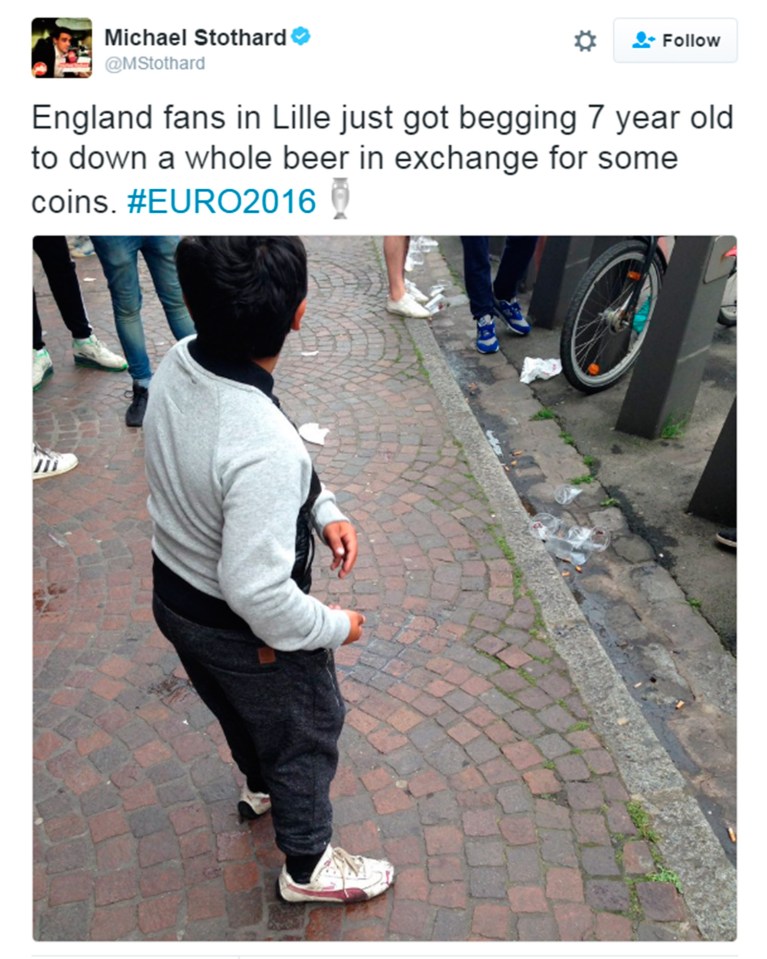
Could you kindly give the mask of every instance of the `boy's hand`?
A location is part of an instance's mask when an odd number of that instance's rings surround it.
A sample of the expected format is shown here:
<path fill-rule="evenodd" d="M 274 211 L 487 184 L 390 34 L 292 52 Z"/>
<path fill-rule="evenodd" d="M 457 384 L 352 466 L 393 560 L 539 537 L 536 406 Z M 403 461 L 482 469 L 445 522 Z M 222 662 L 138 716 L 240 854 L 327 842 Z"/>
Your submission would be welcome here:
<path fill-rule="evenodd" d="M 326 525 L 323 529 L 323 536 L 333 555 L 331 566 L 331 571 L 339 569 L 339 578 L 344 578 L 352 569 L 356 561 L 358 548 L 356 532 L 352 524 L 346 521 L 338 521 Z"/>
<path fill-rule="evenodd" d="M 348 636 L 342 645 L 347 645 L 357 641 L 361 638 L 363 625 L 365 622 L 365 616 L 354 610 L 345 609 L 344 611 L 349 618 L 350 622 L 350 631 Z"/>

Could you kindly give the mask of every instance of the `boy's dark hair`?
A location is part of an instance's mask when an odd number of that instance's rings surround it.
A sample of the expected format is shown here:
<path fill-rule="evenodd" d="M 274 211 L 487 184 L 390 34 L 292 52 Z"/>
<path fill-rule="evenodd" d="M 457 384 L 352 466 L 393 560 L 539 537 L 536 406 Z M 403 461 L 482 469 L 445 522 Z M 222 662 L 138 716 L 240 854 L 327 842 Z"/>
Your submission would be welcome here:
<path fill-rule="evenodd" d="M 62 33 L 65 33 L 74 39 L 74 35 L 71 28 L 55 25 L 49 30 L 50 37 L 54 39 L 58 38 Z"/>
<path fill-rule="evenodd" d="M 218 356 L 234 360 L 251 360 L 276 356 L 281 350 L 296 312 L 307 293 L 307 260 L 303 242 L 297 237 L 216 236 L 212 237 L 184 237 L 177 246 L 176 260 L 180 284 L 196 329 L 201 347 Z"/>

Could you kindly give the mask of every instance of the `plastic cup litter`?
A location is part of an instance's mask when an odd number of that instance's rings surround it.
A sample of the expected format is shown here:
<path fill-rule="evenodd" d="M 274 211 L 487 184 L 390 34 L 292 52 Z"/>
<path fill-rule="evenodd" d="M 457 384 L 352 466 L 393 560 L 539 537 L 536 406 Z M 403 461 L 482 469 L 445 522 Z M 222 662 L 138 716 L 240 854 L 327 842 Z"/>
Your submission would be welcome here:
<path fill-rule="evenodd" d="M 561 505 L 567 505 L 575 500 L 583 491 L 580 487 L 564 484 L 561 485 L 555 490 L 554 497 L 557 503 Z"/>
<path fill-rule="evenodd" d="M 538 513 L 530 520 L 529 527 L 530 531 L 533 536 L 544 541 L 558 533 L 562 526 L 562 522 L 559 518 L 547 513 Z"/>

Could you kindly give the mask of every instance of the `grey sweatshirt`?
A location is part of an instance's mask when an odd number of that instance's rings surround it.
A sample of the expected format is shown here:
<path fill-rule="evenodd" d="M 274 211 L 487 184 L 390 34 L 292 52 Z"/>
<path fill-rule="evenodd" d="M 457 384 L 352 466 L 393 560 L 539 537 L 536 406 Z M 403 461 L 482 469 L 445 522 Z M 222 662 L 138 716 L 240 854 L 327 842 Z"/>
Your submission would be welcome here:
<path fill-rule="evenodd" d="M 295 558 L 296 515 L 309 494 L 312 466 L 307 450 L 292 423 L 257 386 L 214 373 L 202 366 L 189 352 L 193 336 L 176 344 L 163 359 L 152 381 L 143 429 L 149 494 L 148 507 L 154 524 L 153 551 L 160 561 L 198 591 L 224 601 L 267 645 L 286 651 L 339 647 L 347 637 L 350 629 L 348 616 L 301 592 L 290 576 Z M 346 519 L 337 506 L 333 494 L 323 487 L 311 514 L 318 534 L 328 523 Z M 257 374 L 271 386 L 271 376 L 260 369 Z"/>

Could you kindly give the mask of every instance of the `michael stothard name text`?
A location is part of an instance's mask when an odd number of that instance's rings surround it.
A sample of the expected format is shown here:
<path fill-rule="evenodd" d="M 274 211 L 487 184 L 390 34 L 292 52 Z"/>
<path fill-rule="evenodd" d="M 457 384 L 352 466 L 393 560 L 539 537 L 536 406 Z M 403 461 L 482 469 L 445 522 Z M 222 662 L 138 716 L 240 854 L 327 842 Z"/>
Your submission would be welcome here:
<path fill-rule="evenodd" d="M 105 46 L 166 47 L 182 47 L 191 44 L 198 46 L 231 46 L 236 47 L 257 46 L 285 46 L 287 42 L 287 29 L 263 32 L 236 28 L 222 32 L 214 28 L 198 28 L 193 30 L 185 28 L 173 32 L 155 31 L 146 29 L 134 30 L 127 28 L 105 28 Z"/>

